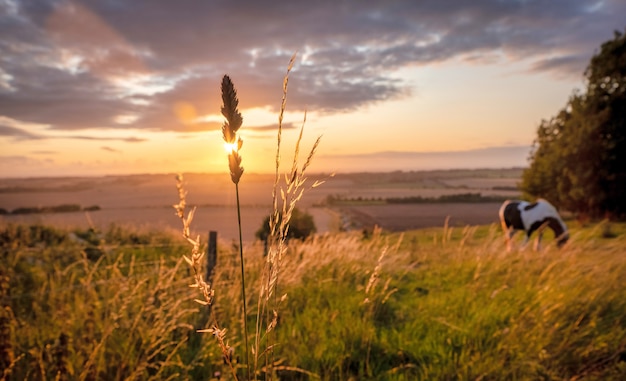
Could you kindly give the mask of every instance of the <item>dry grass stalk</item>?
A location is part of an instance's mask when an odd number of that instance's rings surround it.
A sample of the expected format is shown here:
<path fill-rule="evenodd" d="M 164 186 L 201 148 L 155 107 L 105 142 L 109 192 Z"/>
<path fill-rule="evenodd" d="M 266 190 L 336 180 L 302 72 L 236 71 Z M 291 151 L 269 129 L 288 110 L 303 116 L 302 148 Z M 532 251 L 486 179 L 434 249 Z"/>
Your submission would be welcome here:
<path fill-rule="evenodd" d="M 267 240 L 268 248 L 265 267 L 263 272 L 265 281 L 260 290 L 255 341 L 255 366 L 257 366 L 261 353 L 265 356 L 265 369 L 268 376 L 272 376 L 272 366 L 276 363 L 273 358 L 273 340 L 269 335 L 277 325 L 278 319 L 278 307 L 287 295 L 277 298 L 276 291 L 283 257 L 287 249 L 287 242 L 290 220 L 297 204 L 304 195 L 307 169 L 310 165 L 322 137 L 317 138 L 304 163 L 300 169 L 298 168 L 299 162 L 298 158 L 306 120 L 306 111 L 294 149 L 294 155 L 290 171 L 284 174 L 284 186 L 280 185 L 280 174 L 282 131 L 282 124 L 286 108 L 289 77 L 297 56 L 295 53 L 290 59 L 283 82 L 283 91 L 281 105 L 278 119 L 277 142 L 275 165 L 275 179 L 272 191 L 272 201 L 273 209 L 269 223 L 270 233 Z M 263 339 L 267 340 L 266 350 L 260 352 L 260 346 Z M 261 326 L 261 315 L 266 317 L 265 330 Z M 316 181 L 311 188 L 321 185 L 322 181 Z M 273 306 L 269 305 L 273 297 Z M 280 204 L 278 196 L 280 192 Z"/>
<path fill-rule="evenodd" d="M 378 259 L 377 264 L 374 270 L 371 274 L 367 284 L 365 288 L 365 293 L 366 297 L 363 302 L 367 304 L 371 302 L 368 296 L 373 289 L 374 289 L 380 278 L 380 274 L 382 267 L 382 261 L 385 256 L 387 252 L 386 246 L 382 251 Z"/>
<path fill-rule="evenodd" d="M 200 236 L 195 239 L 190 238 L 190 225 L 193 219 L 195 208 L 190 211 L 185 218 L 186 200 L 187 193 L 184 187 L 183 177 L 180 173 L 176 178 L 176 185 L 179 197 L 179 203 L 173 206 L 176 211 L 176 215 L 180 218 L 183 225 L 183 237 L 192 245 L 191 258 L 183 256 L 184 259 L 193 270 L 195 283 L 189 286 L 192 288 L 197 288 L 204 299 L 195 299 L 196 302 L 207 307 L 211 305 L 214 297 L 214 289 L 204 279 L 202 273 L 202 259 L 205 255 L 201 249 Z M 225 339 L 226 335 L 226 329 L 220 328 L 216 320 L 212 327 L 208 329 L 197 330 L 201 333 L 210 333 L 216 338 L 224 359 L 228 366 L 235 380 L 238 379 L 236 374 L 235 367 L 232 361 L 232 355 L 233 349 L 230 347 Z"/>
<path fill-rule="evenodd" d="M 264 298 L 268 299 L 273 295 L 280 267 L 280 262 L 285 251 L 290 219 L 297 204 L 304 195 L 307 169 L 310 165 L 321 140 L 321 136 L 317 138 L 305 161 L 300 170 L 298 170 L 298 159 L 306 118 L 306 112 L 294 150 L 294 157 L 290 171 L 284 175 L 284 186 L 280 187 L 280 177 L 279 173 L 282 127 L 282 123 L 286 104 L 289 75 L 294 63 L 296 56 L 295 53 L 291 58 L 283 83 L 283 94 L 279 116 L 274 187 L 272 192 L 273 202 L 273 212 L 270 218 L 270 235 L 268 239 L 269 246 L 267 261 L 271 268 L 268 287 Z M 324 181 L 316 181 L 311 188 L 321 185 Z M 279 207 L 278 193 L 280 192 L 281 205 Z"/>
<path fill-rule="evenodd" d="M 9 277 L 0 273 L 0 368 L 2 371 L 0 374 L 0 380 L 5 380 L 11 375 L 13 367 L 15 366 L 17 362 L 23 358 L 23 355 L 15 357 L 14 348 L 12 337 L 13 333 L 13 326 L 17 325 L 16 318 L 9 304 L 10 292 L 10 288 Z"/>
<path fill-rule="evenodd" d="M 186 198 L 186 192 L 184 188 L 182 173 L 176 176 L 176 184 L 179 196 L 179 203 L 173 206 L 176 211 L 176 215 L 180 218 L 183 225 L 183 236 L 192 246 L 191 257 L 183 256 L 185 260 L 193 270 L 195 283 L 191 287 L 199 290 L 203 298 L 202 300 L 196 298 L 196 302 L 204 306 L 210 306 L 214 296 L 214 291 L 211 287 L 203 278 L 201 268 L 202 259 L 204 254 L 201 249 L 200 236 L 198 235 L 196 239 L 191 238 L 190 233 L 190 225 L 193 219 L 195 208 L 190 211 L 185 218 Z"/>
<path fill-rule="evenodd" d="M 363 302 L 365 304 L 369 304 L 379 300 L 382 305 L 386 302 L 391 295 L 397 291 L 395 289 L 388 292 L 390 279 L 387 280 L 376 296 L 376 289 L 380 280 L 383 264 L 383 260 L 390 251 L 396 253 L 399 251 L 400 245 L 405 235 L 401 234 L 395 246 L 391 248 L 386 243 L 382 248 L 381 253 L 365 287 L 365 298 Z M 381 229 L 377 227 L 374 231 L 372 241 L 369 249 L 373 251 L 378 243 L 381 233 Z"/>
<path fill-rule="evenodd" d="M 226 119 L 222 127 L 223 138 L 229 150 L 228 159 L 231 179 L 235 185 L 237 209 L 239 238 L 239 246 L 241 277 L 241 288 L 243 311 L 243 324 L 246 366 L 248 378 L 250 380 L 250 368 L 248 339 L 246 295 L 244 263 L 240 200 L 239 193 L 239 182 L 243 172 L 243 168 L 241 164 L 242 159 L 239 153 L 243 143 L 242 139 L 236 134 L 243 122 L 242 116 L 238 109 L 238 100 L 235 88 L 229 76 L 225 74 L 222 81 L 221 90 L 223 104 L 221 111 L 223 115 Z"/>

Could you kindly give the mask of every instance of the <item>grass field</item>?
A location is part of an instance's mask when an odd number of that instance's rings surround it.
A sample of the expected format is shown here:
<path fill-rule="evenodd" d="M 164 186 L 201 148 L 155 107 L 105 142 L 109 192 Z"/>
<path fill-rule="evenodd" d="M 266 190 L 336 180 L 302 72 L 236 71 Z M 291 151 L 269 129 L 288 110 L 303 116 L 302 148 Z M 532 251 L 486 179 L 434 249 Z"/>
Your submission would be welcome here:
<path fill-rule="evenodd" d="M 626 378 L 626 225 L 601 223 L 582 227 L 572 224 L 572 240 L 563 250 L 556 250 L 547 238 L 545 250 L 505 252 L 501 234 L 496 224 L 460 227 L 442 227 L 391 233 L 378 231 L 366 238 L 360 232 L 328 233 L 302 243 L 290 242 L 278 284 L 279 303 L 272 353 L 254 367 L 257 379 L 306 380 L 621 380 Z M 98 232 L 45 226 L 3 224 L 0 230 L 0 302 L 0 355 L 3 380 L 187 379 L 233 379 L 212 334 L 194 332 L 218 319 L 233 350 L 237 379 L 244 379 L 240 287 L 235 249 L 227 245 L 218 248 L 218 264 L 212 281 L 216 299 L 210 313 L 192 300 L 198 296 L 188 286 L 191 281 L 188 267 L 181 258 L 189 248 L 179 235 L 165 231 L 114 226 Z M 244 247 L 249 306 L 257 306 L 264 262 L 262 246 L 250 242 Z M 254 326 L 259 310 L 251 309 L 247 317 Z"/>

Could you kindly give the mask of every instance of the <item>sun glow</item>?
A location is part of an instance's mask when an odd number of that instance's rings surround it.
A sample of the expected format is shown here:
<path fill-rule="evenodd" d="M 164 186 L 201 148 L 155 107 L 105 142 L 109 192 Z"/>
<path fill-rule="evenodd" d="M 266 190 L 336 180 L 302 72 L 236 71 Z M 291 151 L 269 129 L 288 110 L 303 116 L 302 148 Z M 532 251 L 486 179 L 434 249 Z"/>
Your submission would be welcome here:
<path fill-rule="evenodd" d="M 238 146 L 237 142 L 233 143 L 229 143 L 225 142 L 224 144 L 224 148 L 227 154 L 229 154 L 233 152 L 237 152 L 238 150 Z"/>

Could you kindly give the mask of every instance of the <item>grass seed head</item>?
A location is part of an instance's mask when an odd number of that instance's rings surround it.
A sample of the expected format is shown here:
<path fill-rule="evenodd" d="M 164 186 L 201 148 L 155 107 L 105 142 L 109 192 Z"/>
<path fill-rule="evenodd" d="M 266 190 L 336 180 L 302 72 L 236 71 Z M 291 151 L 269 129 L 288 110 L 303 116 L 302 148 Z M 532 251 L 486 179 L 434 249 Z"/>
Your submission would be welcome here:
<path fill-rule="evenodd" d="M 224 75 L 221 87 L 223 104 L 221 111 L 226 120 L 222 128 L 225 141 L 231 144 L 236 142 L 236 134 L 243 122 L 242 114 L 238 110 L 238 100 L 236 91 L 232 82 L 228 75 Z"/>
<path fill-rule="evenodd" d="M 243 168 L 241 164 L 242 159 L 238 151 L 242 148 L 243 140 L 237 136 L 237 132 L 243 123 L 243 119 L 241 114 L 238 109 L 238 100 L 236 91 L 232 82 L 228 75 L 224 75 L 221 86 L 223 105 L 221 109 L 222 114 L 226 119 L 222 127 L 223 137 L 226 144 L 230 147 L 230 151 L 228 155 L 229 167 L 232 182 L 237 185 L 243 173 Z"/>

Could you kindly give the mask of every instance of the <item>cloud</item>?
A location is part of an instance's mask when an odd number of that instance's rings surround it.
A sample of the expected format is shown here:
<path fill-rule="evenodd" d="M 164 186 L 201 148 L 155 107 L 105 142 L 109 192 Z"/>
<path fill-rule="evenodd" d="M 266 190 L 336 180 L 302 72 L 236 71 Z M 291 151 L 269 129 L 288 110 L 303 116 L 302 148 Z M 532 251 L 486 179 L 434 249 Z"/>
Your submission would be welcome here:
<path fill-rule="evenodd" d="M 85 135 L 68 135 L 70 136 L 56 137 L 55 138 L 71 139 L 80 140 L 103 141 L 122 141 L 126 142 L 135 143 L 147 141 L 147 139 L 140 138 L 134 137 L 97 137 Z"/>
<path fill-rule="evenodd" d="M 45 162 L 45 160 L 34 159 L 30 157 L 19 155 L 5 155 L 7 156 L 0 155 L 0 168 L 11 168 L 13 169 L 25 165 L 35 165 L 40 164 Z"/>
<path fill-rule="evenodd" d="M 531 67 L 531 71 L 549 71 L 560 77 L 565 77 L 573 75 L 579 72 L 580 69 L 579 64 L 585 57 L 581 57 L 580 55 L 564 55 L 557 57 L 548 57 L 537 60 Z"/>
<path fill-rule="evenodd" d="M 36 140 L 43 138 L 39 135 L 31 133 L 19 128 L 4 125 L 0 125 L 0 137 L 8 137 L 13 138 L 19 140 Z"/>
<path fill-rule="evenodd" d="M 103 146 L 99 148 L 103 149 L 102 150 L 114 153 L 120 153 L 121 151 L 107 146 Z"/>
<path fill-rule="evenodd" d="M 278 124 L 276 123 L 277 124 L 273 124 L 261 126 L 251 126 L 248 130 L 248 132 L 263 132 L 267 131 L 275 133 L 278 129 Z M 294 124 L 292 123 L 282 123 L 282 129 L 284 130 L 288 130 L 296 128 Z"/>
<path fill-rule="evenodd" d="M 36 150 L 31 152 L 32 154 L 41 155 L 51 155 L 60 153 L 58 151 L 46 150 Z"/>
<path fill-rule="evenodd" d="M 129 143 L 138 143 L 147 141 L 147 139 L 135 137 L 106 136 L 104 137 L 100 136 L 82 135 L 54 135 L 38 133 L 40 134 L 32 133 L 22 128 L 5 125 L 0 124 L 0 137 L 5 137 L 17 140 L 31 140 L 54 139 L 67 139 L 80 140 L 103 141 L 123 141 Z M 19 124 L 19 121 L 11 120 L 12 123 Z"/>
<path fill-rule="evenodd" d="M 436 63 L 457 58 L 511 62 L 531 60 L 529 71 L 548 72 L 561 77 L 579 78 L 593 53 L 600 43 L 610 38 L 614 29 L 623 30 L 626 3 L 620 0 L 590 2 L 585 0 L 525 1 L 431 1 L 391 0 L 383 4 L 372 0 L 294 2 L 288 1 L 199 1 L 142 0 L 28 1 L 7 0 L 0 3 L 0 115 L 31 123 L 43 123 L 55 130 L 75 130 L 101 128 L 133 128 L 187 132 L 219 129 L 221 124 L 180 117 L 175 106 L 183 101 L 192 106 L 196 116 L 220 115 L 219 83 L 223 74 L 231 75 L 241 95 L 241 108 L 269 107 L 277 111 L 282 93 L 282 81 L 290 56 L 297 51 L 297 75 L 290 79 L 289 104 L 295 110 L 313 109 L 321 113 L 341 113 L 410 95 L 410 84 L 393 76 L 395 71 L 405 67 Z M 119 122 L 118 115 L 134 115 L 133 121 Z"/>

